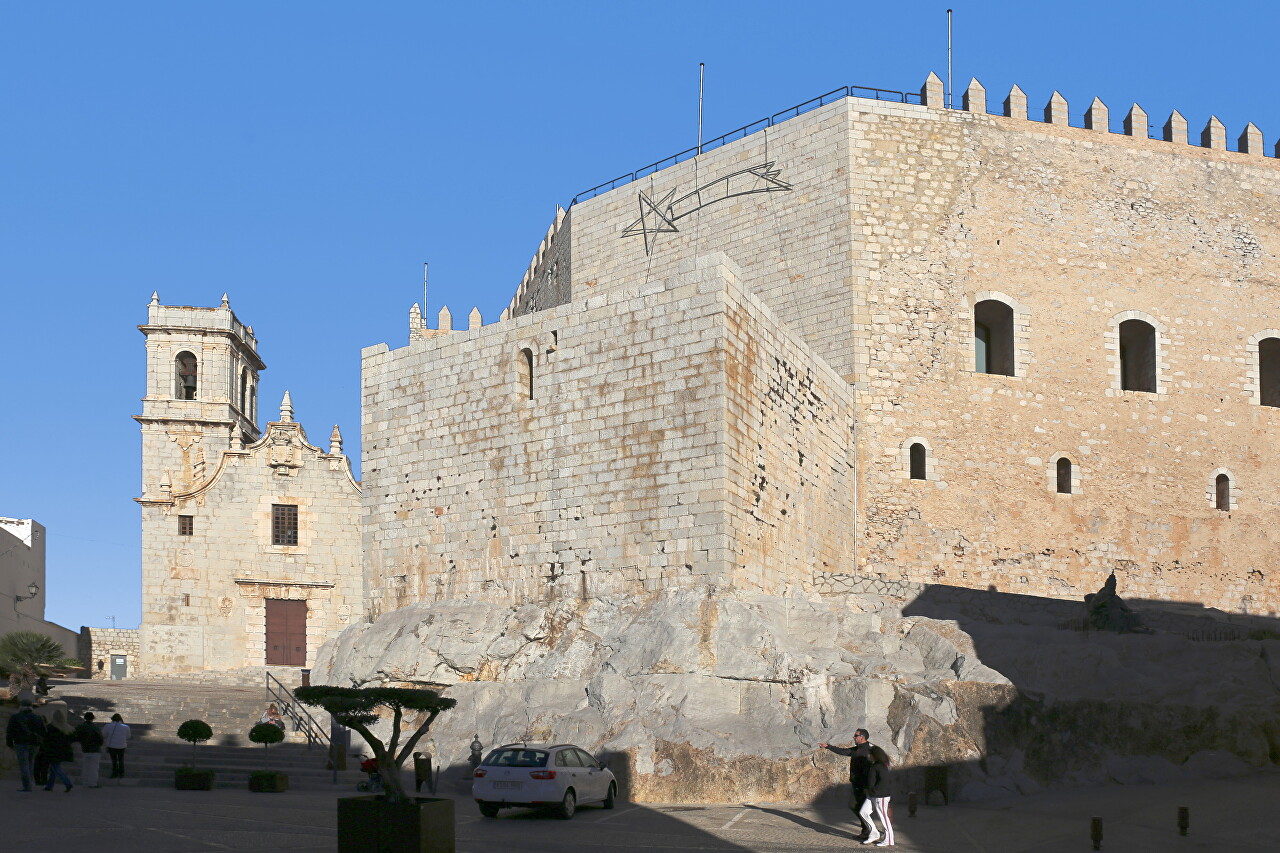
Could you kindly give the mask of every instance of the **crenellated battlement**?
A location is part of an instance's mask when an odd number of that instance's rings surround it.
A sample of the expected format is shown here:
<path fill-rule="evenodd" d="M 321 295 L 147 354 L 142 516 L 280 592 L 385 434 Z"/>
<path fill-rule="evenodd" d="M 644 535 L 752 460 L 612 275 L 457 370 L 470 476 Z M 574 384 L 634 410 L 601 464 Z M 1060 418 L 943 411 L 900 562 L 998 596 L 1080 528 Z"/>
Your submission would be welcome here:
<path fill-rule="evenodd" d="M 1035 121 L 1029 114 L 1027 94 L 1018 86 L 1013 85 L 998 111 L 988 111 L 986 89 L 976 78 L 972 79 L 963 93 L 958 111 Z M 1162 126 L 1160 135 L 1153 134 L 1148 123 L 1148 113 L 1134 102 L 1123 120 L 1121 135 L 1192 145 L 1187 120 L 1175 109 Z M 1055 89 L 1043 109 L 1043 123 L 1111 133 L 1109 107 L 1096 96 L 1084 114 L 1082 126 L 1070 124 L 1069 102 Z M 1238 136 L 1234 153 L 1250 156 L 1275 158 L 1280 156 L 1280 143 L 1275 144 L 1269 156 L 1264 149 L 1264 135 L 1253 122 L 1249 122 Z M 1223 122 L 1216 115 L 1211 115 L 1194 146 L 1213 150 L 1228 151 L 1228 132 Z M 946 109 L 941 79 L 931 72 L 920 92 L 922 102 L 927 108 Z"/>

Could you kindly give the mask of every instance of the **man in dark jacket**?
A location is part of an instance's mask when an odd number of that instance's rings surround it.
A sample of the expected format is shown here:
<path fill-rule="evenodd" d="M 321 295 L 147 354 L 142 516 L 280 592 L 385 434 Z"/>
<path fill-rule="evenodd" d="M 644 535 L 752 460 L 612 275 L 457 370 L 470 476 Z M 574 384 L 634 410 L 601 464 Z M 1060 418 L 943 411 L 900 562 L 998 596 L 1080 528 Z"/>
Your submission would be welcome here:
<path fill-rule="evenodd" d="M 23 698 L 20 702 L 20 710 L 9 719 L 6 729 L 6 745 L 15 751 L 19 767 L 22 785 L 21 792 L 31 792 L 34 758 L 45 736 L 46 728 L 44 720 L 35 714 L 30 700 Z"/>
<path fill-rule="evenodd" d="M 82 723 L 75 728 L 74 740 L 81 745 L 83 762 L 81 773 L 81 783 L 91 788 L 101 787 L 99 780 L 99 768 L 104 740 L 103 735 L 94 723 L 95 715 L 91 712 L 86 712 Z"/>
<path fill-rule="evenodd" d="M 862 830 L 860 840 L 869 838 L 875 830 L 862 815 L 862 808 L 868 797 L 871 762 L 871 751 L 878 748 L 870 744 L 868 731 L 859 727 L 854 733 L 854 745 L 850 747 L 839 747 L 819 742 L 819 747 L 850 758 L 849 776 L 852 789 L 851 809 L 858 818 Z"/>

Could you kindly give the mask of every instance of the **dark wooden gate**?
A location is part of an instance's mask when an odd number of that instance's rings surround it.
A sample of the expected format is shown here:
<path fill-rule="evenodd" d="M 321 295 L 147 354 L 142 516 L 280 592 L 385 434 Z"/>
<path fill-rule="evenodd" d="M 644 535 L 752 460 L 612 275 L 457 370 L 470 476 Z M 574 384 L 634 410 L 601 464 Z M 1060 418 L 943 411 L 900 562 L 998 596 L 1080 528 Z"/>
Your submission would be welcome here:
<path fill-rule="evenodd" d="M 306 666 L 306 628 L 307 606 L 306 601 L 266 599 L 266 665 Z"/>

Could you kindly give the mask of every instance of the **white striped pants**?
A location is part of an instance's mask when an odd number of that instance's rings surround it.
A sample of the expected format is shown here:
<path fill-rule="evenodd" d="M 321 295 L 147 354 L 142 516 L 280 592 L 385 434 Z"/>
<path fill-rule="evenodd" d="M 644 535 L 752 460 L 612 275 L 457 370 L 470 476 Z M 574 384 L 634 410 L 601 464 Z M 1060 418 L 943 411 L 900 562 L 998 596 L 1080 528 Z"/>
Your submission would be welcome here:
<path fill-rule="evenodd" d="M 875 825 L 872 820 L 873 811 L 883 828 L 881 835 L 883 840 L 890 845 L 894 845 L 894 833 L 888 811 L 890 797 L 883 797 L 867 798 L 864 802 L 859 813 L 864 823 L 874 831 Z"/>

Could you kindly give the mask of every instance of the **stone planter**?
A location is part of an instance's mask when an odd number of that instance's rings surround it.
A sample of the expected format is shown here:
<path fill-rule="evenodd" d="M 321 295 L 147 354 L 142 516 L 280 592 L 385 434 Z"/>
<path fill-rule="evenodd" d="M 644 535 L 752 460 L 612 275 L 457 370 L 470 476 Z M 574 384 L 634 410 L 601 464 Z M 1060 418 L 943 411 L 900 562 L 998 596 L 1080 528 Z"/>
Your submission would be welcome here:
<path fill-rule="evenodd" d="M 212 790 L 216 772 L 212 769 L 184 768 L 175 770 L 175 789 L 180 790 Z"/>
<path fill-rule="evenodd" d="M 253 792 L 283 792 L 288 790 L 288 775 L 282 772 L 270 771 L 254 771 L 250 773 L 248 784 L 249 790 Z"/>
<path fill-rule="evenodd" d="M 413 798 L 403 803 L 389 803 L 380 795 L 361 796 L 338 799 L 338 853 L 455 853 L 454 801 L 450 799 L 428 798 Z"/>

